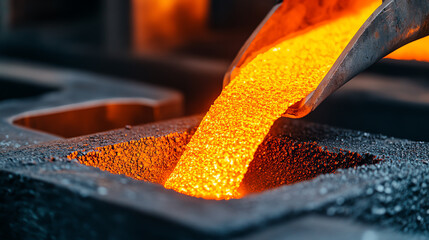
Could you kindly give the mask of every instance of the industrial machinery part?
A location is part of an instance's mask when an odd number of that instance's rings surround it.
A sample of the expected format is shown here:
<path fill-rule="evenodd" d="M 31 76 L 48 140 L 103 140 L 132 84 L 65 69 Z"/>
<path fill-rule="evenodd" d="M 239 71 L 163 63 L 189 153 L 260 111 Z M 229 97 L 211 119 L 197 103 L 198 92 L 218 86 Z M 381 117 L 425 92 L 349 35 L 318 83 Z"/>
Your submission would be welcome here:
<path fill-rule="evenodd" d="M 312 92 L 300 101 L 288 108 L 284 115 L 285 117 L 296 118 L 300 118 L 305 116 L 313 110 L 330 95 L 358 74 L 393 51 L 411 42 L 429 35 L 429 2 L 422 0 L 385 0 L 381 5 L 367 20 L 349 43 L 335 63 L 319 85 L 316 90 Z M 304 29 L 300 28 L 283 31 L 272 25 L 278 24 L 278 20 L 271 20 L 272 17 L 278 17 L 278 11 L 283 3 L 277 4 L 252 35 L 240 52 L 230 68 L 224 79 L 224 87 L 230 82 L 235 69 L 243 64 L 257 52 L 264 48 L 261 43 L 272 43 L 284 36 L 260 36 L 269 34 L 271 29 L 276 29 L 277 32 L 273 34 L 290 34 L 294 31 L 300 31 Z M 286 12 L 282 14 L 288 14 L 292 11 Z"/>

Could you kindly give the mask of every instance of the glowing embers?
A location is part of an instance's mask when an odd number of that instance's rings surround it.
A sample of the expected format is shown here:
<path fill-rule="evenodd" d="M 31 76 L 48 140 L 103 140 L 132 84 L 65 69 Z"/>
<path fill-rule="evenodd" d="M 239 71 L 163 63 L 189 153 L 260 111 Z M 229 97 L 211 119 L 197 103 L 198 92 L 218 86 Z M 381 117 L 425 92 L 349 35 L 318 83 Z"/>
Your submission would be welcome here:
<path fill-rule="evenodd" d="M 230 84 L 226 87 L 207 113 L 187 147 L 178 164 L 165 184 L 166 187 L 188 195 L 210 199 L 227 199 L 241 197 L 239 187 L 250 163 L 258 147 L 262 142 L 273 124 L 286 110 L 290 106 L 303 98 L 316 88 L 353 36 L 368 17 L 380 4 L 376 3 L 353 14 L 348 15 L 327 23 L 319 27 L 295 37 L 284 41 L 265 52 L 258 55 L 245 66 L 241 68 L 239 72 Z"/>
<path fill-rule="evenodd" d="M 322 148 L 317 143 L 310 141 L 300 141 L 288 136 L 292 135 L 300 139 L 299 134 L 309 131 L 301 123 L 281 118 L 273 127 L 268 135 L 257 149 L 253 160 L 250 164 L 248 170 L 243 179 L 238 190 L 241 196 L 260 192 L 287 184 L 291 184 L 302 181 L 311 179 L 321 174 L 332 173 L 341 168 L 349 168 L 367 164 L 374 164 L 380 161 L 371 155 L 364 155 L 339 149 Z M 123 174 L 138 180 L 143 180 L 163 185 L 172 172 L 196 128 L 191 128 L 187 131 L 175 133 L 157 137 L 148 137 L 135 141 L 131 141 L 98 148 L 94 151 L 87 152 L 83 151 L 74 152 L 68 156 L 69 160 L 77 158 L 81 164 L 96 167 L 115 174 Z"/>
<path fill-rule="evenodd" d="M 108 171 L 115 174 L 123 174 L 138 180 L 143 180 L 163 184 L 170 175 L 183 152 L 193 133 L 193 131 L 181 133 L 173 133 L 166 136 L 156 138 L 154 137 L 148 137 L 140 140 L 121 143 L 98 148 L 94 151 L 85 154 L 82 152 L 74 152 L 67 157 L 70 159 L 76 159 L 82 164 L 99 168 L 104 171 Z"/>

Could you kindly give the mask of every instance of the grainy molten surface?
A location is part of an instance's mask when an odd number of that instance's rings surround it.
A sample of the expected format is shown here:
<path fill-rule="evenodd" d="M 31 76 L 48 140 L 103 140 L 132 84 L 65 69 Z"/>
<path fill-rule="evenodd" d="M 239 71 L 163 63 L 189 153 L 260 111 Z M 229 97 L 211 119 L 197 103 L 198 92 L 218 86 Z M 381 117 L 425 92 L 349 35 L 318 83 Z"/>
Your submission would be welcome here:
<path fill-rule="evenodd" d="M 177 133 L 172 133 L 166 136 L 157 138 L 153 137 L 143 138 L 137 141 L 125 142 L 98 148 L 94 151 L 89 152 L 83 155 L 79 152 L 74 152 L 67 157 L 70 159 L 76 159 L 82 164 L 99 168 L 102 170 L 117 174 L 123 174 L 138 180 L 143 180 L 163 184 L 172 172 L 184 150 L 186 145 L 190 141 L 193 131 L 191 132 L 185 132 L 181 134 Z"/>
<path fill-rule="evenodd" d="M 352 13 L 295 37 L 284 41 L 267 51 L 260 54 L 247 64 L 223 91 L 202 121 L 196 133 L 192 138 L 175 169 L 165 184 L 165 188 L 170 188 L 185 194 L 210 199 L 227 199 L 241 197 L 238 188 L 259 145 L 264 139 L 274 122 L 285 112 L 287 108 L 303 98 L 316 88 L 358 29 L 368 17 L 380 4 L 376 3 L 357 12 Z"/>

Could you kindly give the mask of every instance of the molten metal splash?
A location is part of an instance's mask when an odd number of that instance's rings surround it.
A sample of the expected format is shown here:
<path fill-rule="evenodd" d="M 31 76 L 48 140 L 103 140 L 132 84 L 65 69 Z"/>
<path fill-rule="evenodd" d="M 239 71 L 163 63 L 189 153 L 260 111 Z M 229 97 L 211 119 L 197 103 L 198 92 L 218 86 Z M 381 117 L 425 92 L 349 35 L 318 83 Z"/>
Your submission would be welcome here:
<path fill-rule="evenodd" d="M 316 88 L 358 29 L 373 11 L 379 6 L 378 2 L 331 21 L 300 35 L 282 42 L 269 50 L 258 55 L 243 67 L 234 79 L 223 91 L 204 118 L 173 172 L 164 186 L 188 195 L 210 199 L 222 199 L 239 198 L 242 194 L 238 189 L 256 150 L 269 131 L 275 120 L 281 116 L 287 108 L 307 95 Z"/>

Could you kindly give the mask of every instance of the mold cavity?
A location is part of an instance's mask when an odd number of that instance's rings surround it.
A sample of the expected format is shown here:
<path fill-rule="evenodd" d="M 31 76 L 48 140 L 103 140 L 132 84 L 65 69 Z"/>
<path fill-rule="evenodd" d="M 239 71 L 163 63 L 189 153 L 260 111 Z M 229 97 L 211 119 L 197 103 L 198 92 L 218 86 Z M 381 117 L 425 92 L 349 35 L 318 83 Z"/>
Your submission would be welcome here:
<path fill-rule="evenodd" d="M 333 173 L 338 169 L 350 168 L 368 164 L 374 164 L 380 161 L 371 155 L 362 155 L 352 152 L 340 150 L 330 151 L 313 142 L 301 142 L 284 135 L 277 135 L 269 134 L 257 150 L 239 189 L 243 196 L 278 187 L 287 184 L 291 184 L 311 179 L 321 174 Z M 174 169 L 192 136 L 195 128 L 186 132 L 174 133 L 158 138 L 150 137 L 139 140 L 116 144 L 98 148 L 94 151 L 88 152 L 75 152 L 68 156 L 69 159 L 76 159 L 82 164 L 95 167 L 116 174 L 123 174 L 134 179 L 148 181 L 163 185 Z"/>
<path fill-rule="evenodd" d="M 157 121 L 181 116 L 182 112 L 181 108 L 174 104 L 155 104 L 150 101 L 143 100 L 127 100 L 103 101 L 73 105 L 27 113 L 13 119 L 12 123 L 19 126 L 67 138 L 75 137 L 124 127 L 127 125 L 135 125 Z"/>
<path fill-rule="evenodd" d="M 39 96 L 51 92 L 56 91 L 59 89 L 56 87 L 29 81 L 22 80 L 3 77 L 0 77 L 0 101 L 10 99 L 15 99 L 33 97 Z"/>

